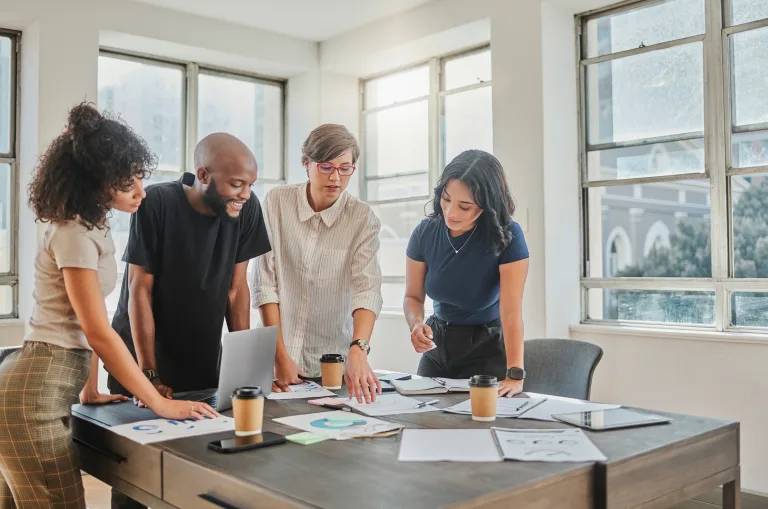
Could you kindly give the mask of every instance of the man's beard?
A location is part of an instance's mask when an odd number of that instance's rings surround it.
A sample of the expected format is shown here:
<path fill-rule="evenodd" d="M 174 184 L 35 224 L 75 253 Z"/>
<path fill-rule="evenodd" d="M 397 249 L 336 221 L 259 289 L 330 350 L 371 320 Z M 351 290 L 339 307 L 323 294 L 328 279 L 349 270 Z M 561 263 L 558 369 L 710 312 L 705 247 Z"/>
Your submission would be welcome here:
<path fill-rule="evenodd" d="M 210 207 L 215 214 L 224 220 L 233 222 L 239 220 L 239 215 L 234 217 L 227 212 L 227 204 L 231 201 L 236 201 L 234 200 L 225 200 L 217 191 L 215 180 L 211 178 L 211 182 L 208 187 L 203 196 L 204 203 Z"/>

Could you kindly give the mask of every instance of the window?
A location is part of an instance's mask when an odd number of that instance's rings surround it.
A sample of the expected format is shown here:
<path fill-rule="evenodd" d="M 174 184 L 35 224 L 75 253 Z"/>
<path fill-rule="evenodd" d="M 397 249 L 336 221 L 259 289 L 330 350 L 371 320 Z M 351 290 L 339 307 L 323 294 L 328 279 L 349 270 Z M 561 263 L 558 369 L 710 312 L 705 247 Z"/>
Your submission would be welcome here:
<path fill-rule="evenodd" d="M 583 320 L 704 327 L 717 330 L 768 327 L 763 290 L 768 278 L 768 109 L 764 100 L 768 95 L 768 4 L 763 0 L 722 0 L 720 12 L 717 0 L 643 0 L 579 17 L 580 44 L 582 227 L 584 240 L 582 282 Z"/>
<path fill-rule="evenodd" d="M 466 149 L 479 149 L 492 152 L 493 142 L 491 96 L 491 52 L 487 46 L 458 54 L 437 58 L 405 70 L 363 80 L 361 84 L 362 102 L 361 122 L 362 126 L 361 197 L 372 205 L 382 224 L 381 234 L 380 261 L 384 278 L 383 292 L 385 309 L 401 310 L 405 287 L 406 247 L 412 231 L 430 210 L 432 191 L 445 164 Z"/>
<path fill-rule="evenodd" d="M 241 139 L 255 155 L 259 166 L 258 179 L 253 191 L 262 199 L 268 190 L 284 182 L 284 83 L 240 73 L 210 69 L 194 63 L 170 62 L 103 51 L 99 57 L 98 107 L 118 113 L 147 143 L 158 159 L 158 170 L 145 184 L 177 180 L 183 171 L 193 171 L 193 150 L 198 141 L 212 132 L 227 132 Z M 118 259 L 119 283 L 123 278 L 124 265 L 120 260 L 127 244 L 131 215 L 114 211 L 110 221 Z M 120 291 L 115 291 L 107 298 L 107 308 L 110 313 L 115 311 Z"/>
<path fill-rule="evenodd" d="M 17 134 L 18 78 L 17 53 L 20 36 L 18 33 L 0 29 L 0 318 L 18 318 L 18 291 L 17 238 L 18 222 L 17 214 L 18 184 Z"/>

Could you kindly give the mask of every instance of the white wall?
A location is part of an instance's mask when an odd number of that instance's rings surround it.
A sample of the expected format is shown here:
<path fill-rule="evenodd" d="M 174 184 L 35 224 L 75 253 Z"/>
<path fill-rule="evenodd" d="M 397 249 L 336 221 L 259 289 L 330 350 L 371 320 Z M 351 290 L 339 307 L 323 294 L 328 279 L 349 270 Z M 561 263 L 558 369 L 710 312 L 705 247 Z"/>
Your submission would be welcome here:
<path fill-rule="evenodd" d="M 764 343 L 714 340 L 670 334 L 660 331 L 647 335 L 632 334 L 618 330 L 601 330 L 583 325 L 572 332 L 572 337 L 597 344 L 604 349 L 604 356 L 595 374 L 592 399 L 641 407 L 741 422 L 741 442 L 742 488 L 754 492 L 768 494 L 768 444 L 763 433 L 768 416 L 768 408 L 764 403 L 768 388 L 768 380 L 764 375 L 768 359 L 768 348 Z"/>

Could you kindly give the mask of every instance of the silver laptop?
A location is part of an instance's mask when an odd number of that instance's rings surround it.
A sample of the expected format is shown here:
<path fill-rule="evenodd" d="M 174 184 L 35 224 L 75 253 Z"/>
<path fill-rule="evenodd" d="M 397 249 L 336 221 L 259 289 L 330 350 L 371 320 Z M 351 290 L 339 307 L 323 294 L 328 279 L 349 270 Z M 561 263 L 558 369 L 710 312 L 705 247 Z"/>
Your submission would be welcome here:
<path fill-rule="evenodd" d="M 277 341 L 277 326 L 226 333 L 222 340 L 222 351 L 218 389 L 214 395 L 209 391 L 193 391 L 174 395 L 174 399 L 186 399 L 206 402 L 220 412 L 232 408 L 231 395 L 236 388 L 244 386 L 258 386 L 263 390 L 265 397 L 271 393 Z"/>

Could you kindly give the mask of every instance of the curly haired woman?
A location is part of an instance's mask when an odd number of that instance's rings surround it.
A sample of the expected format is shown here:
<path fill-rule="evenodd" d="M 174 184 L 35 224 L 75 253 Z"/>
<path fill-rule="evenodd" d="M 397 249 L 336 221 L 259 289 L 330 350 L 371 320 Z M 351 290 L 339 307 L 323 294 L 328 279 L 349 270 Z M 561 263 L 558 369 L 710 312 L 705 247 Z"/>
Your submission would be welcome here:
<path fill-rule="evenodd" d="M 155 160 L 146 143 L 121 121 L 101 114 L 90 105 L 81 104 L 71 110 L 66 130 L 52 142 L 43 156 L 30 185 L 30 204 L 39 220 L 49 224 L 38 248 L 35 260 L 34 307 L 23 347 L 0 364 L 0 508 L 85 508 L 84 492 L 69 425 L 70 407 L 79 399 L 84 403 L 104 403 L 125 398 L 99 395 L 97 386 L 98 355 L 116 378 L 160 416 L 177 419 L 215 416 L 216 412 L 203 403 L 170 400 L 162 397 L 142 373 L 123 342 L 109 325 L 104 299 L 114 288 L 116 281 L 115 249 L 106 218 L 111 209 L 132 213 L 138 209 L 144 196 L 142 179 L 153 169 Z"/>

